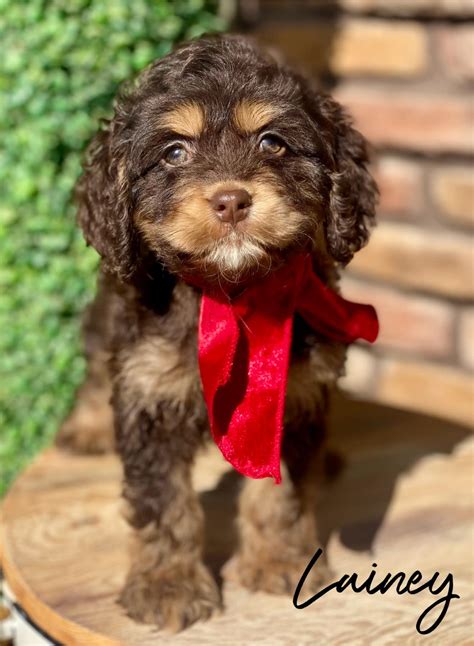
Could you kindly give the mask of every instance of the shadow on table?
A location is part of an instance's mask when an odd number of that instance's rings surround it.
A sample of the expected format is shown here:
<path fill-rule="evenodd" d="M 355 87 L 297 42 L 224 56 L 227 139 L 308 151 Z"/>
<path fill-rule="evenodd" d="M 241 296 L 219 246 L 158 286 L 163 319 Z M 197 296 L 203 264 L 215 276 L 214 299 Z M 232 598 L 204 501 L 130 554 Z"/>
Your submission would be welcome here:
<path fill-rule="evenodd" d="M 321 543 L 324 548 L 334 532 L 339 534 L 341 542 L 349 549 L 360 551 L 371 551 L 378 531 L 382 525 L 393 495 L 399 477 L 405 475 L 424 457 L 437 454 L 450 454 L 460 442 L 472 434 L 469 429 L 448 421 L 413 412 L 404 411 L 377 404 L 356 401 L 338 394 L 333 403 L 331 446 L 344 457 L 345 465 L 334 481 L 328 486 L 328 490 L 317 511 Z M 237 544 L 236 518 L 237 498 L 241 480 L 239 475 L 232 471 L 224 474 L 216 488 L 201 495 L 206 517 L 206 550 L 205 559 L 218 579 L 220 569 L 233 552 Z"/>

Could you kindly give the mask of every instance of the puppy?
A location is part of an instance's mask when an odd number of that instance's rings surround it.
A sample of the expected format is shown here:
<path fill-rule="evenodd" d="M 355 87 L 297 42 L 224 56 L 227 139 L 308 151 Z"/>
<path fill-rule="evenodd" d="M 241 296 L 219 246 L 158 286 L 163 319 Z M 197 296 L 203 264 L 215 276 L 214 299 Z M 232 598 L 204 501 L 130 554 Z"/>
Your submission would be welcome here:
<path fill-rule="evenodd" d="M 210 616 L 221 604 L 219 589 L 202 560 L 203 513 L 191 484 L 191 468 L 196 451 L 209 434 L 197 363 L 197 330 L 201 291 L 182 278 L 191 275 L 201 283 L 239 289 L 281 266 L 292 253 L 301 249 L 312 254 L 314 270 L 329 285 L 336 288 L 339 270 L 367 240 L 374 213 L 377 189 L 368 172 L 366 143 L 335 101 L 243 37 L 221 36 L 192 41 L 144 70 L 136 85 L 118 98 L 114 116 L 93 140 L 85 170 L 77 188 L 78 219 L 87 240 L 102 257 L 97 297 L 86 317 L 85 331 L 88 374 L 72 413 L 59 432 L 58 444 L 81 451 L 100 452 L 115 444 L 124 464 L 123 494 L 135 542 L 130 570 L 120 599 L 132 618 L 175 630 Z M 250 589 L 277 593 L 292 592 L 318 542 L 314 503 L 322 479 L 328 394 L 344 367 L 345 346 L 322 339 L 296 314 L 294 320 L 282 453 L 283 483 L 276 487 L 271 479 L 245 480 L 239 503 L 240 546 L 225 573 Z"/>

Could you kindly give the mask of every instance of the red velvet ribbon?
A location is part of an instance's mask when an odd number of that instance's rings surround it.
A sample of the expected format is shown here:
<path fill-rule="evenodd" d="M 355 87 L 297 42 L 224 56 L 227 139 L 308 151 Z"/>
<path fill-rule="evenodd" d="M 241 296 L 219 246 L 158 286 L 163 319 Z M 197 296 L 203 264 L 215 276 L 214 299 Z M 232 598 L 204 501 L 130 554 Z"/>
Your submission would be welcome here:
<path fill-rule="evenodd" d="M 314 273 L 309 255 L 300 255 L 285 266 L 248 288 L 238 297 L 231 299 L 224 292 L 216 293 L 203 292 L 199 326 L 199 366 L 212 435 L 225 458 L 237 471 L 252 478 L 273 477 L 278 484 L 281 480 L 280 461 L 284 407 L 294 312 L 298 311 L 313 329 L 330 340 L 349 344 L 359 338 L 374 342 L 378 333 L 377 315 L 373 307 L 349 302 L 325 285 Z"/>

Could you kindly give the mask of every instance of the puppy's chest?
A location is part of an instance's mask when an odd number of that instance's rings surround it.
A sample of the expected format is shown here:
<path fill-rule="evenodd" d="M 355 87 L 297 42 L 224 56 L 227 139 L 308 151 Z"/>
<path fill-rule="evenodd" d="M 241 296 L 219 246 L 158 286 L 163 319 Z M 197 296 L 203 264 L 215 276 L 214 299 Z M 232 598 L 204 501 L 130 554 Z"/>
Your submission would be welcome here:
<path fill-rule="evenodd" d="M 139 314 L 138 331 L 136 340 L 122 349 L 119 354 L 120 378 L 131 396 L 147 409 L 153 409 L 160 400 L 178 404 L 189 399 L 199 393 L 199 377 L 197 351 L 197 334 L 199 310 L 199 300 L 191 290 L 178 286 L 174 290 L 168 313 L 161 315 L 145 309 Z"/>
<path fill-rule="evenodd" d="M 134 397 L 138 397 L 147 408 L 155 406 L 158 399 L 176 403 L 202 400 L 198 361 L 198 326 L 200 302 L 200 295 L 186 285 L 177 285 L 169 311 L 165 316 L 151 316 L 143 322 L 141 338 L 122 355 L 122 376 Z M 342 347 L 310 342 L 297 322 L 294 327 L 294 335 L 291 352 L 287 396 L 287 410 L 313 407 L 321 399 L 321 386 L 335 380 L 343 366 L 344 354 Z"/>

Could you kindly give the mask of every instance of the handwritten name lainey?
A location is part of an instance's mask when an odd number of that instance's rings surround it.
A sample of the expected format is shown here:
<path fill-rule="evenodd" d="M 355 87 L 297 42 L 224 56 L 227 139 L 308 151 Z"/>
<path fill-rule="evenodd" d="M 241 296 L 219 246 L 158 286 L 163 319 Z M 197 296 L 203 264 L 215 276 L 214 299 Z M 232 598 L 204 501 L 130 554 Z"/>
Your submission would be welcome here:
<path fill-rule="evenodd" d="M 294 593 L 293 604 L 298 609 L 304 609 L 312 604 L 332 590 L 341 593 L 350 588 L 355 594 L 365 592 L 372 595 L 377 593 L 384 594 L 390 589 L 394 589 L 399 595 L 408 594 L 415 595 L 427 589 L 434 597 L 439 597 L 422 612 L 416 623 L 416 629 L 421 634 L 428 634 L 434 631 L 441 623 L 447 614 L 450 603 L 453 599 L 459 599 L 460 595 L 454 593 L 454 578 L 452 574 L 448 574 L 440 581 L 440 572 L 435 572 L 432 576 L 423 582 L 423 574 L 417 570 L 409 575 L 401 571 L 394 574 L 388 573 L 378 583 L 374 582 L 378 574 L 375 563 L 371 564 L 374 568 L 364 580 L 360 581 L 358 573 L 345 574 L 338 580 L 326 586 L 304 601 L 299 600 L 303 594 L 306 580 L 323 552 L 320 547 L 311 559 L 303 573 Z"/>

